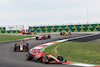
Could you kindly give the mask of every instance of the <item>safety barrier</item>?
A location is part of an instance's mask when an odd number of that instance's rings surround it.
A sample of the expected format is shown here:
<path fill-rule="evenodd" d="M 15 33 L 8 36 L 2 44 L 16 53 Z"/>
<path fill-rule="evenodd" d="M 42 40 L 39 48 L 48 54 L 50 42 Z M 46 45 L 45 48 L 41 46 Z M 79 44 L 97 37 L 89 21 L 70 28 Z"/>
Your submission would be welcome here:
<path fill-rule="evenodd" d="M 23 30 L 24 29 L 24 25 L 4 25 L 6 26 L 1 26 L 0 29 L 0 33 L 19 33 L 19 30 Z"/>
<path fill-rule="evenodd" d="M 33 27 L 29 27 L 30 30 L 32 30 L 32 32 L 42 33 L 53 32 L 59 32 L 63 31 L 74 32 L 87 32 L 96 31 L 100 31 L 100 24 L 86 24 L 82 25 L 67 25 L 53 26 L 39 26 Z"/>
<path fill-rule="evenodd" d="M 11 30 L 7 31 L 5 30 L 1 31 L 0 29 L 0 33 L 19 33 L 19 30 Z"/>
<path fill-rule="evenodd" d="M 19 33 L 19 30 L 8 30 L 10 31 L 6 31 L 3 33 Z"/>
<path fill-rule="evenodd" d="M 6 27 L 0 27 L 0 33 L 19 33 L 19 30 L 6 30 Z"/>
<path fill-rule="evenodd" d="M 6 29 L 5 27 L 0 27 L 0 33 L 4 33 Z"/>
<path fill-rule="evenodd" d="M 100 24 L 86 24 L 82 25 L 67 25 L 53 26 L 34 26 L 36 27 L 32 26 L 34 27 L 29 27 L 30 30 L 32 30 L 32 32 L 41 33 L 57 32 L 65 31 L 72 32 L 87 32 L 96 31 L 100 31 Z M 6 27 L 0 27 L 0 33 L 19 33 L 19 30 L 6 30 Z"/>

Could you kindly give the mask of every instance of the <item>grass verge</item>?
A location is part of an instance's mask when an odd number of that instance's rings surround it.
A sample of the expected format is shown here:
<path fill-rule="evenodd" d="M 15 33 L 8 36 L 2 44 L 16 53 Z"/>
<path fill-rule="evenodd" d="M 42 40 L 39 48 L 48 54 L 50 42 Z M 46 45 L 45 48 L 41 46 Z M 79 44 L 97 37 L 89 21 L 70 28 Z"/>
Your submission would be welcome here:
<path fill-rule="evenodd" d="M 0 35 L 0 42 L 10 41 L 15 40 L 21 39 L 23 38 L 34 37 L 32 36 L 28 36 L 16 35 Z"/>
<path fill-rule="evenodd" d="M 84 42 L 64 42 L 62 43 L 56 44 L 49 47 L 45 49 L 45 52 L 47 52 L 54 55 L 56 57 L 59 55 L 61 55 L 66 59 L 69 61 L 81 62 L 84 63 L 99 64 L 100 64 L 100 43 L 96 43 Z"/>

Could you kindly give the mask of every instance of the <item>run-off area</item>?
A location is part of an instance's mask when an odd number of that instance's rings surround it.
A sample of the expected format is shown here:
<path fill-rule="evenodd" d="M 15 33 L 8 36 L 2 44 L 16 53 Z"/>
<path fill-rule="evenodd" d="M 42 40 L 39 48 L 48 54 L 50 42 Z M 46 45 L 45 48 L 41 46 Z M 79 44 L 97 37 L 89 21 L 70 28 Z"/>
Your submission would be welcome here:
<path fill-rule="evenodd" d="M 59 55 L 61 55 L 66 59 L 70 61 L 80 62 L 83 63 L 96 64 L 100 64 L 100 34 L 92 36 L 82 38 L 74 39 L 70 40 L 66 42 L 61 43 L 54 45 L 51 46 L 45 49 L 45 52 L 47 52 L 54 55 L 56 57 Z"/>

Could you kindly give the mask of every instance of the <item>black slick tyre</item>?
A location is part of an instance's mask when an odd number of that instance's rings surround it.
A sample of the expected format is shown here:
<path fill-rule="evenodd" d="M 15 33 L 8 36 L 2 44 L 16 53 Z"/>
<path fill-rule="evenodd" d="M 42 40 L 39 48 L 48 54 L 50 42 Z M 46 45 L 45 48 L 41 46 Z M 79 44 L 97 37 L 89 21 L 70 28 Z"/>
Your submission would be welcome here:
<path fill-rule="evenodd" d="M 24 35 L 26 33 L 23 32 L 22 34 Z"/>
<path fill-rule="evenodd" d="M 57 59 L 61 61 L 63 61 L 63 57 L 62 56 L 58 56 Z"/>
<path fill-rule="evenodd" d="M 26 60 L 32 60 L 33 58 L 34 57 L 30 54 L 27 54 L 26 56 Z"/>
<path fill-rule="evenodd" d="M 16 51 L 16 47 L 14 47 L 14 51 Z"/>
<path fill-rule="evenodd" d="M 36 40 L 39 40 L 39 37 L 36 37 Z"/>
<path fill-rule="evenodd" d="M 16 48 L 17 42 L 14 47 L 14 51 L 16 51 L 17 47 Z"/>
<path fill-rule="evenodd" d="M 51 38 L 51 35 L 48 35 L 48 38 Z"/>
<path fill-rule="evenodd" d="M 59 34 L 62 35 L 62 33 Z"/>

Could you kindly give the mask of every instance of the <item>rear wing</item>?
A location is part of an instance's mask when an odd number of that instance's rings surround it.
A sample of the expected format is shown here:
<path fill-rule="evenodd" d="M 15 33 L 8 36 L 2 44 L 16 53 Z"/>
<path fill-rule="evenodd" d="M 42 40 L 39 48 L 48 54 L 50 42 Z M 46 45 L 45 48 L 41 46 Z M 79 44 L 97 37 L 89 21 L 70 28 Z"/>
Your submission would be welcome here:
<path fill-rule="evenodd" d="M 23 43 L 27 41 L 21 40 L 23 41 L 18 41 L 18 43 L 24 42 Z"/>

